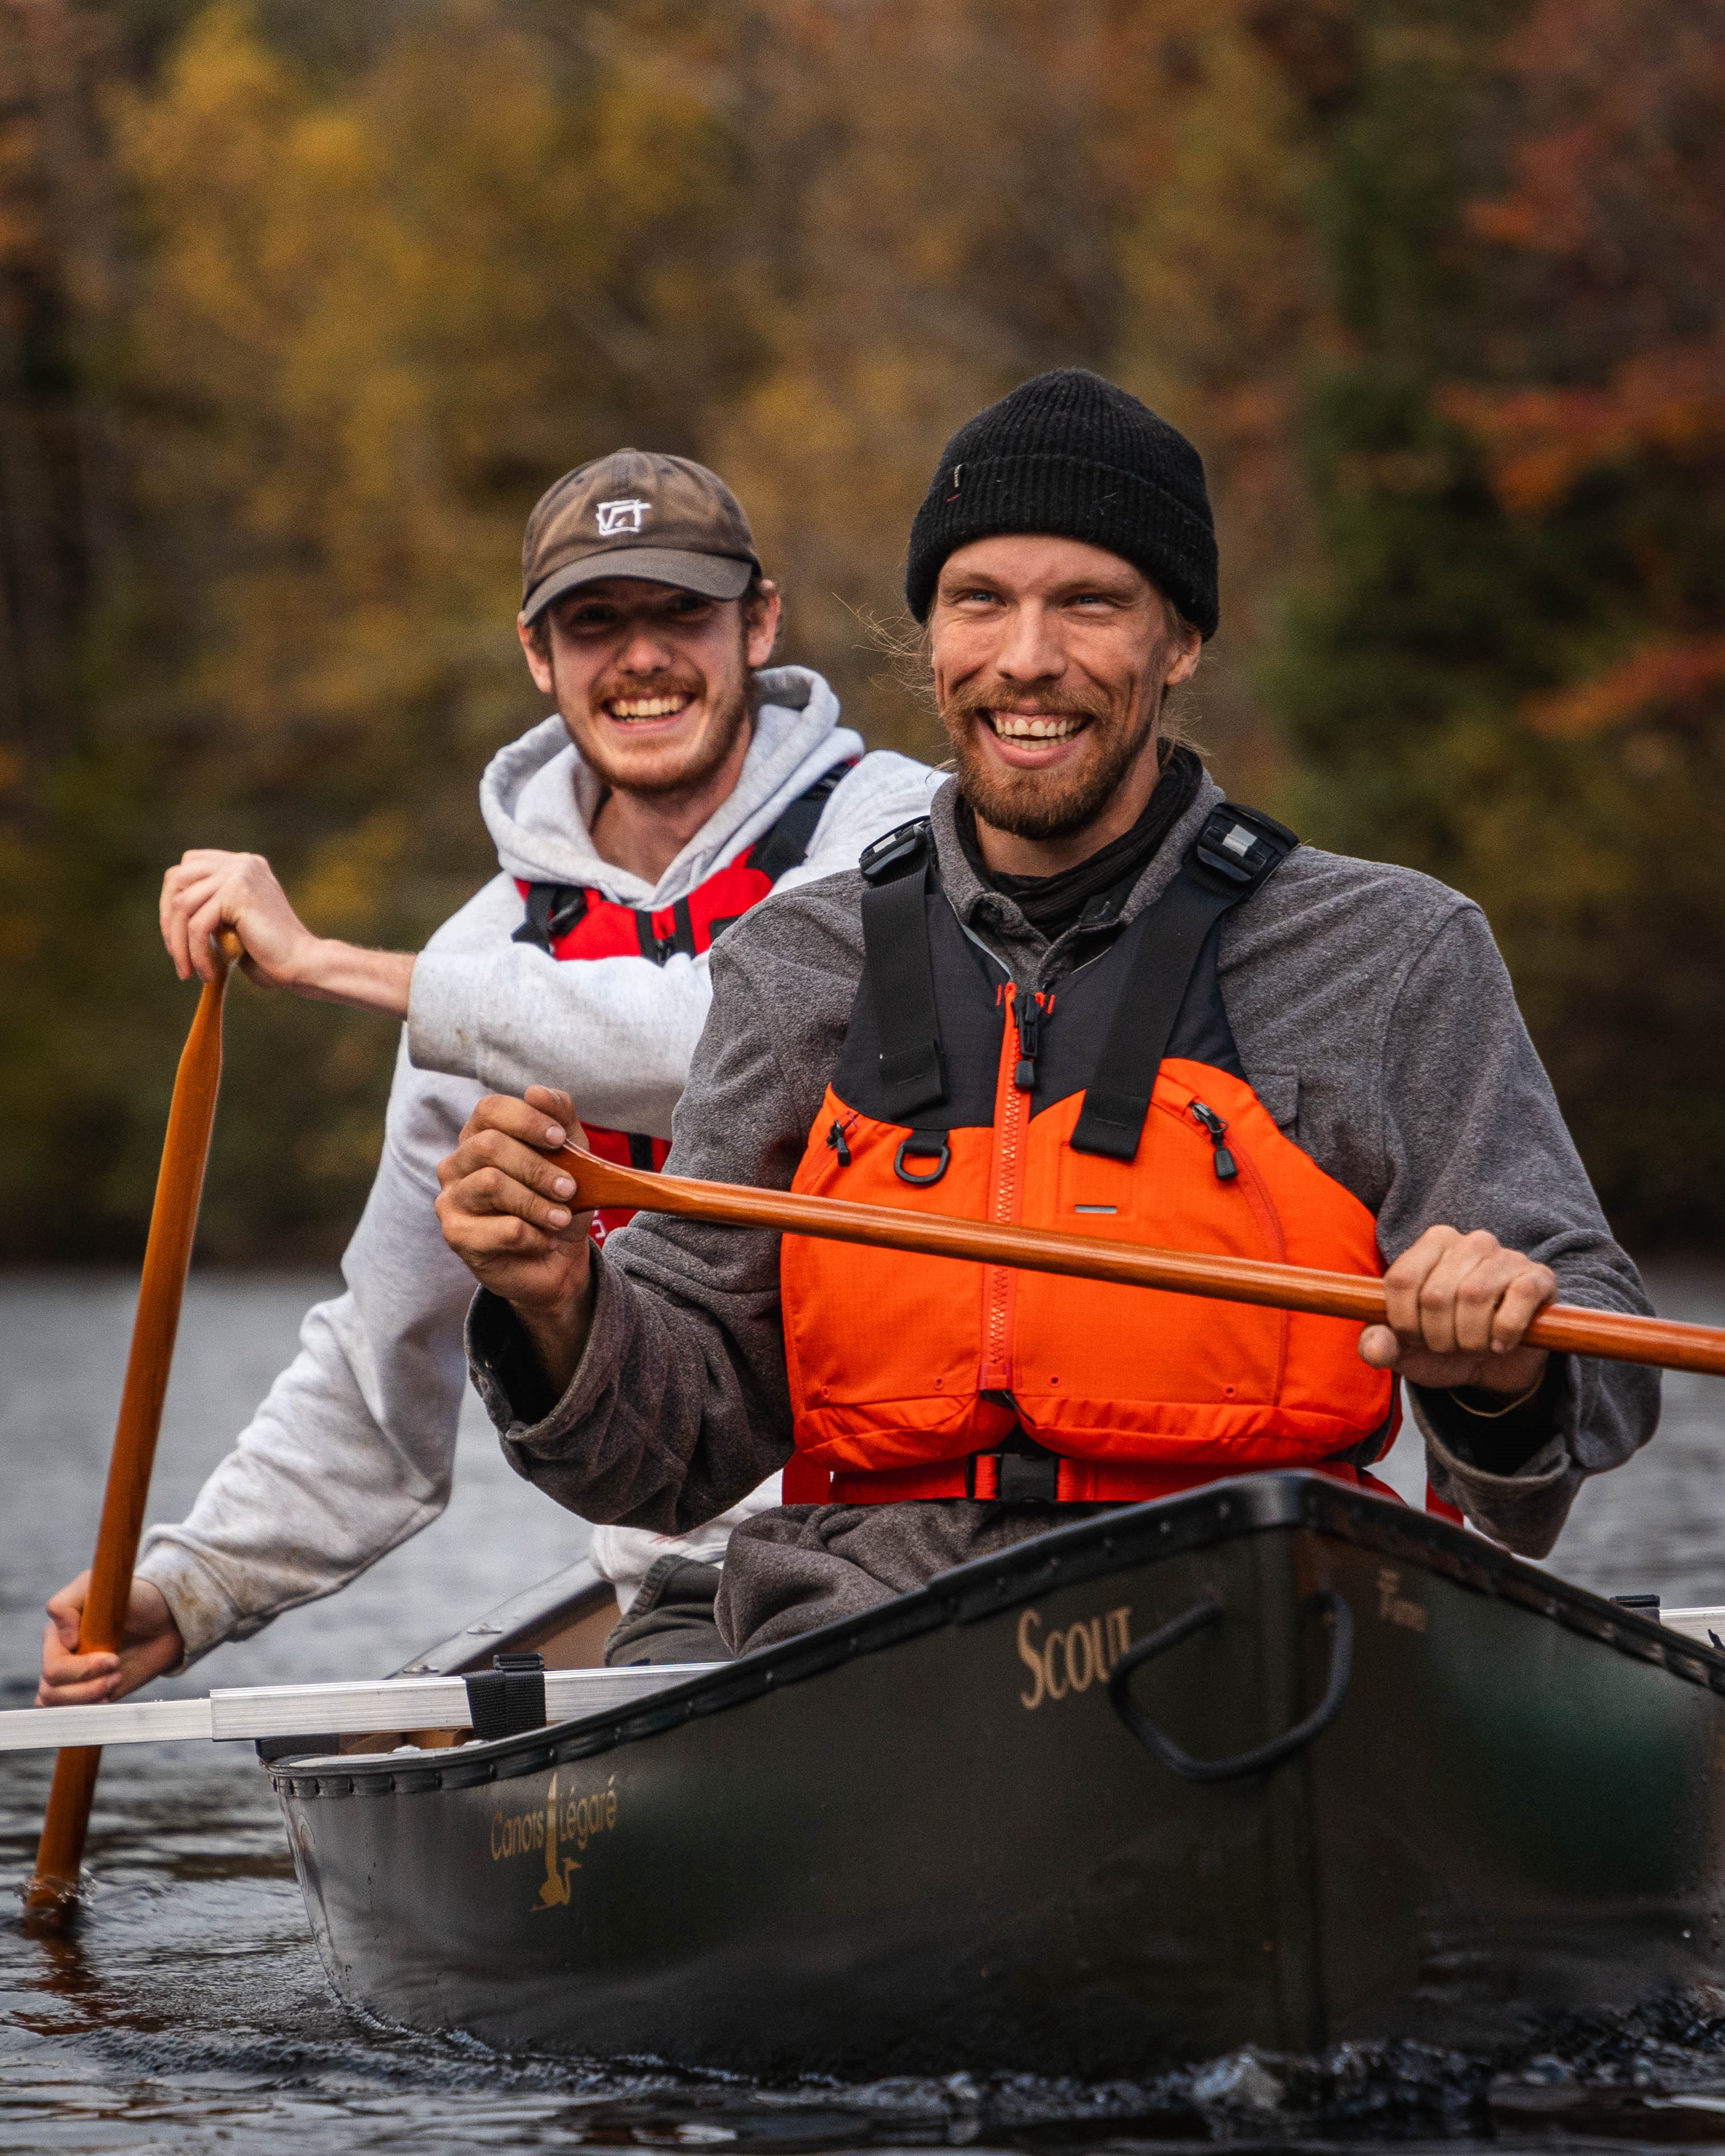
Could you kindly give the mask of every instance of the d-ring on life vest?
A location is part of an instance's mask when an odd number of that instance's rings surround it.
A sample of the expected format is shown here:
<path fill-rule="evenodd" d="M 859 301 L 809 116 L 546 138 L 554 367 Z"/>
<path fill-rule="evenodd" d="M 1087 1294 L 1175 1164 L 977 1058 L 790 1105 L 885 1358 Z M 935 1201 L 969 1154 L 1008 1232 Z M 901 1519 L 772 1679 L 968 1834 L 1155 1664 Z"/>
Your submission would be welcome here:
<path fill-rule="evenodd" d="M 1219 991 L 1216 957 L 1223 916 L 1260 889 L 1298 841 L 1257 812 L 1224 804 L 1211 814 L 1166 892 L 1122 932 L 1115 926 L 1130 885 L 1090 906 L 1080 923 L 1113 939 L 1051 993 L 1024 993 L 965 928 L 937 884 L 927 824 L 903 827 L 863 855 L 865 967 L 846 1039 L 792 1187 L 883 1205 L 1360 1273 L 1381 1272 L 1373 1214 L 1280 1130 L 1244 1072 Z M 786 1502 L 873 1502 L 937 1497 L 1127 1501 L 1252 1468 L 1375 1460 L 1395 1434 L 1396 1385 L 1357 1358 L 1357 1328 L 1330 1319 L 788 1236 L 782 1253 L 783 1305 L 797 1451 L 786 1472 Z"/>
<path fill-rule="evenodd" d="M 771 891 L 778 879 L 803 861 L 819 820 L 835 788 L 855 766 L 850 761 L 834 767 L 790 803 L 765 834 L 670 907 L 657 911 L 629 907 L 593 888 L 516 880 L 526 906 L 526 918 L 511 940 L 532 944 L 562 962 L 639 956 L 661 966 L 676 954 L 694 957 L 707 951 L 726 928 Z M 640 1169 L 660 1169 L 669 1152 L 669 1142 L 644 1134 L 583 1125 L 587 1144 L 598 1157 Z M 597 1243 L 633 1217 L 633 1209 L 611 1208 L 596 1213 L 591 1231 Z"/>

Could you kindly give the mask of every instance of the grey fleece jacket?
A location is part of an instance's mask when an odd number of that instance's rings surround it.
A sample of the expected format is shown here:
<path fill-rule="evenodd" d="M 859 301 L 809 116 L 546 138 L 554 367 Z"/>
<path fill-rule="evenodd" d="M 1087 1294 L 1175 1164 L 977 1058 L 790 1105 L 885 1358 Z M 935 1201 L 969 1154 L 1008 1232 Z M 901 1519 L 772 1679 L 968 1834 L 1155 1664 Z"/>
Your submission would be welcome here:
<path fill-rule="evenodd" d="M 1435 1224 L 1485 1229 L 1554 1270 L 1564 1301 L 1635 1312 L 1649 1308 L 1633 1265 L 1612 1239 L 1522 1023 L 1487 924 L 1474 903 L 1414 871 L 1301 848 L 1223 924 L 1219 986 L 1245 1073 L 1282 1130 L 1374 1213 L 1386 1261 Z M 469 1318 L 469 1352 L 479 1389 L 517 1471 L 588 1517 L 682 1528 L 729 1506 L 790 1455 L 792 1426 L 780 1314 L 778 1235 L 642 1214 L 605 1247 L 588 1344 L 566 1393 L 547 1410 L 531 1356 L 506 1306 L 481 1293 Z M 675 1121 L 672 1172 L 773 1188 L 788 1187 L 836 1060 L 861 971 L 860 877 L 853 870 L 766 901 L 728 935 L 714 955 L 712 1006 Z M 721 1629 L 737 1652 L 855 1611 L 1050 1522 L 1048 1511 L 955 1501 L 879 1507 L 798 1507 L 759 1516 L 732 1536 L 719 1604 Z M 1584 1477 L 1620 1463 L 1651 1435 L 1658 1413 L 1657 1374 L 1627 1366 L 1560 1358 L 1538 1399 L 1536 1426 L 1510 1472 L 1488 1469 L 1494 1423 L 1470 1417 L 1448 1394 L 1412 1393 L 1434 1485 L 1497 1540 L 1532 1556 L 1550 1549 Z M 969 866 L 954 829 L 955 786 L 937 795 L 932 814 L 941 880 L 960 917 L 1024 989 L 1053 988 L 1072 958 L 1072 932 L 1050 944 Z M 1221 793 L 1208 778 L 1137 884 L 1121 918 L 1128 922 L 1160 895 Z"/>
<path fill-rule="evenodd" d="M 482 1093 L 544 1081 L 569 1089 L 598 1124 L 665 1135 L 709 1004 L 709 958 L 675 956 L 661 968 L 639 957 L 565 964 L 511 938 L 524 914 L 515 878 L 594 886 L 623 904 L 664 910 L 752 844 L 808 787 L 837 764 L 855 763 L 830 795 L 803 863 L 778 887 L 832 875 L 872 839 L 924 810 L 937 774 L 902 756 L 865 751 L 819 675 L 790 665 L 762 674 L 762 700 L 738 785 L 653 886 L 598 855 L 588 828 L 602 789 L 554 716 L 498 752 L 481 782 L 480 803 L 501 871 L 436 932 L 416 963 L 377 1178 L 342 1264 L 346 1291 L 307 1313 L 299 1348 L 182 1521 L 150 1527 L 137 1572 L 163 1592 L 193 1661 L 223 1639 L 248 1637 L 284 1610 L 336 1591 L 439 1516 L 449 1498 L 466 1368 L 461 1337 L 472 1278 L 443 1240 L 434 1211 L 437 1169 Z M 605 1526 L 590 1553 L 626 1609 L 642 1577 L 668 1547 L 660 1536 Z M 701 1560 L 721 1555 L 732 1520 L 711 1520 L 679 1550 Z M 741 1517 L 778 1503 L 777 1483 L 732 1500 Z"/>

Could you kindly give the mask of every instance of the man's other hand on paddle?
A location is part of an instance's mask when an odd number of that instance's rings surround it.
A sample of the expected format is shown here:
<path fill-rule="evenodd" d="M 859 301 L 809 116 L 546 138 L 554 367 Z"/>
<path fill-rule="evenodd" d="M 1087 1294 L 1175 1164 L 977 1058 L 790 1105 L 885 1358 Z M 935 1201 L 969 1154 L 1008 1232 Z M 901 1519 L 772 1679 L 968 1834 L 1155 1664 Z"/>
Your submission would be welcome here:
<path fill-rule="evenodd" d="M 1384 1279 L 1389 1324 L 1366 1327 L 1358 1343 L 1361 1358 L 1373 1368 L 1394 1369 L 1408 1382 L 1431 1390 L 1476 1389 L 1513 1400 L 1538 1389 L 1548 1359 L 1547 1351 L 1522 1344 L 1529 1323 L 1558 1292 L 1552 1269 L 1502 1245 L 1486 1230 L 1465 1234 L 1450 1226 L 1428 1228 L 1391 1265 Z"/>
<path fill-rule="evenodd" d="M 560 1395 L 572 1378 L 585 1343 L 592 1309 L 591 1213 L 571 1210 L 577 1186 L 567 1171 L 546 1157 L 583 1137 L 571 1096 L 556 1089 L 532 1086 L 521 1099 L 494 1094 L 480 1101 L 465 1127 L 457 1150 L 439 1164 L 440 1194 L 436 1208 L 445 1240 L 485 1287 L 514 1306 L 547 1377 Z"/>
<path fill-rule="evenodd" d="M 164 1596 L 153 1584 L 134 1577 L 131 1583 L 121 1652 L 78 1653 L 79 1633 L 91 1574 L 86 1569 L 46 1604 L 49 1621 L 44 1635 L 42 1671 L 37 1697 L 38 1706 L 75 1706 L 117 1700 L 177 1666 L 185 1654 L 184 1643 Z"/>

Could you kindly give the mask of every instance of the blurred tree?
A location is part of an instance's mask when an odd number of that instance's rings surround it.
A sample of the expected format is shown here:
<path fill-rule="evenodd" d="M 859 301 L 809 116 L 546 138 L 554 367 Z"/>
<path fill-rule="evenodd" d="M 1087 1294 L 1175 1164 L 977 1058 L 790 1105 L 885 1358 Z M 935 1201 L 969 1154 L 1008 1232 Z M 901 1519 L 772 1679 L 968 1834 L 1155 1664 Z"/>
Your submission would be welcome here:
<path fill-rule="evenodd" d="M 0 1238 L 16 1252 L 129 1246 L 146 1212 L 182 998 L 167 994 L 152 923 L 160 869 L 191 842 L 266 848 L 327 929 L 413 944 L 490 866 L 473 792 L 485 756 L 536 714 L 512 633 L 520 531 L 527 506 L 557 471 L 625 438 L 696 448 L 703 408 L 732 385 L 749 350 L 726 231 L 736 196 L 727 140 L 700 99 L 521 27 L 478 1 L 418 12 L 353 74 L 318 76 L 226 5 L 198 14 L 148 86 L 116 93 L 115 159 L 135 217 L 131 289 L 107 391 L 124 434 L 132 544 L 124 572 L 84 616 L 82 721 L 33 784 L 34 839 L 11 879 L 39 947 L 8 1020 L 22 1036 L 0 1107 L 23 1144 L 0 1204 Z M 207 1197 L 208 1245 L 228 1254 L 327 1247 L 368 1177 L 393 1040 L 374 1022 L 260 998 L 232 1028 L 229 1086 Z M 98 1130 L 105 1141 L 64 1203 L 67 1166 Z"/>
<path fill-rule="evenodd" d="M 172 993 L 154 943 L 160 868 L 191 842 L 259 846 L 326 929 L 412 945 L 489 870 L 472 791 L 485 757 L 536 714 L 511 630 L 521 520 L 543 484 L 578 459 L 633 439 L 705 456 L 739 486 L 789 600 L 786 650 L 825 670 L 871 739 L 936 752 L 929 714 L 870 646 L 865 620 L 895 616 L 908 520 L 950 428 L 1030 371 L 1076 361 L 1112 372 L 1191 431 L 1209 457 L 1224 549 L 1224 625 L 1200 678 L 1195 722 L 1235 789 L 1297 810 L 1314 837 L 1415 861 L 1479 895 L 1502 933 L 1542 1045 L 1619 1220 L 1642 1233 L 1705 1230 L 1725 1111 L 1694 1074 L 1717 1019 L 1721 483 L 1720 8 L 1590 0 L 1087 0 L 1054 18 L 1029 0 L 384 0 L 362 12 L 329 1 L 4 0 L 0 38 L 0 954 L 6 968 L 0 1252 L 78 1256 L 136 1246 L 187 996 Z M 368 1174 L 393 1041 L 350 1014 L 242 996 L 205 1235 L 223 1256 L 302 1255 L 338 1243 Z"/>
<path fill-rule="evenodd" d="M 1110 371 L 1201 444 L 1215 508 L 1223 572 L 1223 626 L 1187 699 L 1186 719 L 1239 796 L 1273 806 L 1290 782 L 1282 742 L 1266 719 L 1253 663 L 1278 626 L 1279 597 L 1291 577 L 1314 569 L 1317 541 L 1296 428 L 1309 361 L 1327 336 L 1327 280 L 1312 216 L 1320 138 L 1312 105 L 1261 0 L 1220 9 L 1204 0 L 1168 0 L 1166 6 L 1132 11 L 1106 74 L 1138 106 L 1143 85 L 1153 95 L 1134 131 L 1115 130 L 1118 190 L 1130 210 L 1119 248 L 1126 305 Z M 1298 0 L 1299 30 L 1309 42 L 1319 10 Z"/>
<path fill-rule="evenodd" d="M 1326 227 L 1348 341 L 1314 388 L 1309 432 L 1332 574 L 1296 611 L 1274 676 L 1307 767 L 1305 818 L 1312 835 L 1426 867 L 1477 896 L 1497 928 L 1541 1050 L 1615 1223 L 1638 1240 L 1716 1235 L 1725 1211 L 1725 1101 L 1709 1077 L 1725 1008 L 1725 9 L 1714 0 L 1678 11 L 1640 0 L 1548 0 L 1522 23 L 1507 9 L 1378 0 L 1361 8 L 1363 73 L 1330 133 Z"/>
<path fill-rule="evenodd" d="M 8 939 L 0 1252 L 71 1257 L 136 1247 L 187 995 L 172 991 L 154 939 L 160 869 L 193 842 L 268 850 L 321 927 L 411 946 L 489 870 L 473 790 L 485 757 L 536 714 L 511 633 L 521 521 L 542 486 L 574 462 L 631 439 L 705 456 L 738 485 L 790 600 L 785 650 L 825 670 L 871 739 L 934 751 L 929 713 L 891 680 L 864 622 L 896 614 L 905 533 L 941 443 L 969 411 L 1042 366 L 1081 362 L 1122 374 L 1218 449 L 1218 496 L 1230 548 L 1230 608 L 1200 724 L 1260 792 L 1279 770 L 1240 663 L 1271 617 L 1253 588 L 1301 519 L 1285 425 L 1317 268 L 1299 223 L 1310 128 L 1243 4 L 1086 0 L 1055 18 L 1029 0 L 411 0 L 352 10 L 332 0 L 117 0 L 86 17 L 54 0 L 6 0 L 0 66 L 38 68 L 0 148 L 0 198 L 28 211 L 0 244 L 24 249 L 33 385 L 10 408 L 42 465 L 39 512 L 66 536 L 13 547 L 8 598 L 59 558 L 61 596 L 37 604 L 39 675 L 13 694 L 39 742 L 18 772 L 0 893 Z M 305 1255 L 336 1246 L 367 1179 L 393 1041 L 374 1020 L 241 992 L 205 1209 L 205 1248 L 225 1257 Z M 49 82 L 24 33 L 53 29 L 54 113 L 79 116 L 78 185 L 101 213 L 49 221 Z M 102 544 L 83 536 L 85 468 L 105 486 Z M 110 234 L 100 278 L 82 231 Z M 30 458 L 7 461 L 27 495 Z"/>

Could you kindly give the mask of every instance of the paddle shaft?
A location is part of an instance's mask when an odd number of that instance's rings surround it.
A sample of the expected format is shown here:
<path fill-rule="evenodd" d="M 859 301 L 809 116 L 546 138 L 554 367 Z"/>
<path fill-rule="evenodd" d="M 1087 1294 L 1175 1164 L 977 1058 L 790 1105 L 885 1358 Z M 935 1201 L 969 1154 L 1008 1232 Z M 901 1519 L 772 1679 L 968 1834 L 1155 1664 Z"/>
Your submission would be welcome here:
<path fill-rule="evenodd" d="M 1385 1294 L 1380 1280 L 1254 1260 L 1112 1243 L 1099 1238 L 903 1211 L 805 1194 L 755 1189 L 630 1169 L 572 1147 L 556 1158 L 577 1183 L 579 1206 L 628 1207 L 733 1224 L 1337 1317 L 1365 1324 L 1386 1321 Z M 1553 1351 L 1725 1377 L 1725 1329 L 1553 1303 L 1539 1314 L 1525 1335 L 1528 1344 Z"/>
<path fill-rule="evenodd" d="M 117 1652 L 123 1638 L 132 1577 L 198 1216 L 222 1065 L 222 1014 L 228 964 L 241 953 L 238 937 L 224 930 L 216 978 L 203 986 L 177 1073 L 143 1265 L 127 1367 L 79 1640 L 79 1653 Z M 100 1758 L 99 1748 L 80 1747 L 59 1751 L 27 1902 L 33 1911 L 49 1911 L 63 1903 L 76 1886 Z"/>

